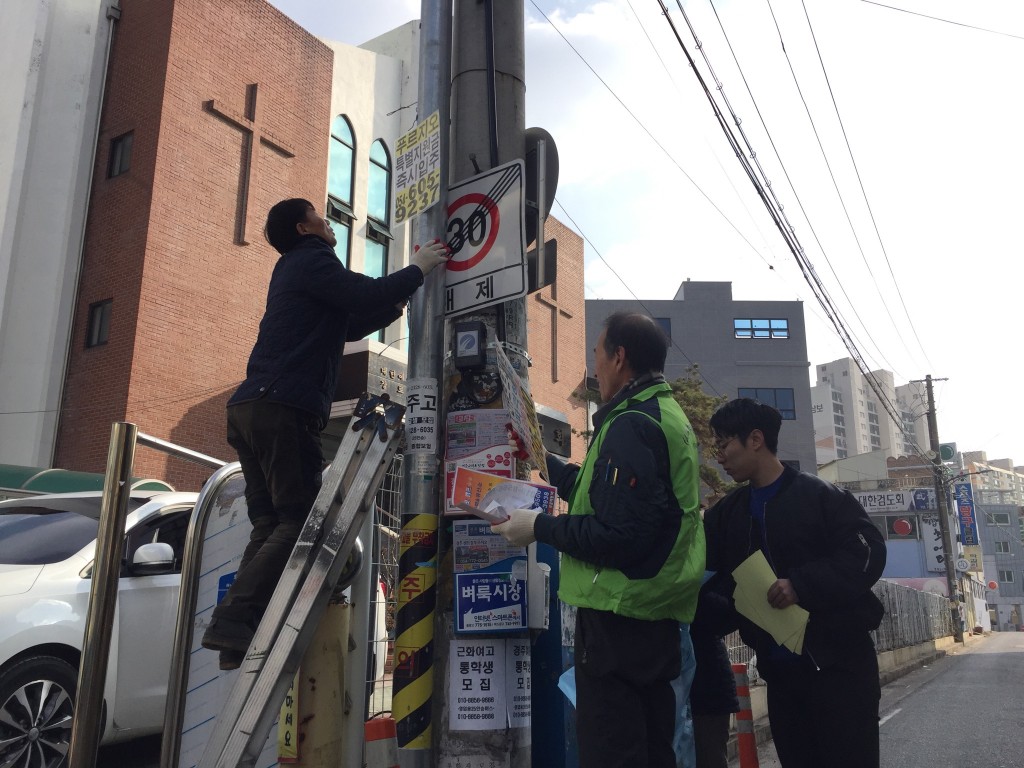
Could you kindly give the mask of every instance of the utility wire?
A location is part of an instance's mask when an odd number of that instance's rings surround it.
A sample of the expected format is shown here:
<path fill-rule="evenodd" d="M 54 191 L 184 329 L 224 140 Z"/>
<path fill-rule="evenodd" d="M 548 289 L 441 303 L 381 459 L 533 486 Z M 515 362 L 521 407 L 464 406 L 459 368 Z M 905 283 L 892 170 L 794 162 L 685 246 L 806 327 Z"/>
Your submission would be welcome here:
<path fill-rule="evenodd" d="M 820 279 L 809 261 L 790 223 L 772 195 L 768 194 L 746 157 L 739 149 L 738 142 L 682 38 L 663 1 L 657 0 L 669 25 L 706 96 L 730 146 L 736 151 L 736 155 L 786 242 L 819 303 L 835 327 L 845 345 L 884 409 L 903 434 L 905 439 L 920 454 L 921 450 L 914 437 L 906 432 L 901 415 L 885 393 L 880 383 L 868 367 Z M 677 0 L 681 13 L 707 62 L 707 56 L 681 3 Z M 721 83 L 716 83 L 719 91 L 725 93 Z"/>
<path fill-rule="evenodd" d="M 660 63 L 681 102 L 685 98 L 675 78 L 655 45 L 641 19 L 637 13 L 633 4 L 633 0 L 626 1 L 639 27 L 647 40 L 652 51 Z M 726 171 L 717 154 L 709 142 L 709 146 L 722 173 L 732 189 L 737 199 L 743 207 L 752 224 L 767 244 L 767 239 L 744 198 L 740 195 L 732 178 Z M 775 270 L 773 266 L 769 265 L 769 269 Z"/>
<path fill-rule="evenodd" d="M 883 385 L 869 368 L 860 353 L 856 343 L 849 331 L 842 322 L 841 316 L 835 307 L 827 291 L 821 283 L 818 277 L 810 263 L 806 261 L 806 255 L 796 236 L 792 226 L 785 217 L 784 210 L 773 191 L 771 197 L 777 206 L 777 211 L 772 208 L 766 195 L 761 194 L 762 198 L 772 214 L 774 219 L 777 215 L 788 226 L 791 237 L 791 241 L 787 238 L 794 255 L 804 271 L 805 278 L 810 284 L 812 280 L 820 289 L 821 295 L 816 295 L 823 308 L 829 316 L 847 347 L 858 366 L 861 370 L 867 382 L 874 392 L 879 402 L 904 436 L 906 442 L 910 444 L 920 453 L 922 451 L 915 441 L 916 434 L 913 438 L 907 431 L 901 414 L 894 403 L 889 398 L 884 389 Z M 718 110 L 710 91 L 704 82 L 702 77 L 694 62 L 677 31 L 674 24 L 668 14 L 663 2 L 659 2 L 667 19 L 695 74 L 703 86 L 708 99 L 712 102 L 713 109 Z M 751 158 L 756 160 L 756 154 L 751 146 L 741 126 L 741 122 L 732 109 L 724 90 L 724 86 L 715 77 L 715 83 L 722 96 L 724 102 L 730 110 L 738 129 L 750 151 Z M 710 71 L 714 75 L 713 68 L 708 56 L 696 34 L 695 30 L 679 0 L 677 0 L 677 4 L 685 20 Z M 749 168 L 749 164 L 744 156 L 737 154 L 737 156 L 748 171 L 748 174 L 756 187 L 760 188 L 760 183 L 755 174 L 752 174 Z M 722 120 L 721 124 L 731 145 L 735 146 L 737 140 L 732 135 L 728 125 Z M 764 182 L 770 190 L 770 184 L 765 177 Z M 761 172 L 762 177 L 764 177 L 763 170 L 758 163 L 758 168 Z M 792 69 L 792 64 L 790 61 L 790 68 L 796 81 L 795 74 Z M 843 334 L 849 334 L 849 344 Z M 786 234 L 784 227 L 780 226 L 780 231 Z M 806 262 L 806 269 L 804 269 L 804 265 L 801 260 Z M 788 54 L 786 54 L 787 62 L 789 59 Z M 783 49 L 785 52 L 785 46 L 783 41 Z M 799 92 L 799 84 L 797 81 L 797 87 Z M 816 287 L 812 283 L 812 290 Z M 776 27 L 778 31 L 778 25 L 776 20 Z M 822 149 L 823 157 L 825 151 Z M 833 176 L 833 182 L 835 185 L 835 180 Z M 856 239 L 856 233 L 854 229 L 854 234 Z M 774 20 L 774 12 L 772 11 L 773 18 Z M 780 31 L 780 43 L 781 41 L 781 33 Z M 806 102 L 805 103 L 805 109 L 807 109 Z M 841 193 L 839 198 L 842 200 Z M 808 116 L 810 120 L 809 109 Z M 811 121 L 813 127 L 813 118 Z M 826 156 L 826 164 L 828 164 Z M 817 136 L 816 127 L 815 132 Z M 836 191 L 839 192 L 837 187 Z"/>
<path fill-rule="evenodd" d="M 1024 40 L 1024 36 L 1017 35 L 1000 31 L 985 28 L 925 14 L 898 7 L 888 5 L 870 0 L 860 0 L 863 2 L 896 11 L 954 25 L 998 35 L 1004 36 L 1020 40 Z"/>
<path fill-rule="evenodd" d="M 768 127 L 729 37 L 713 0 L 709 0 L 712 9 L 741 78 L 782 171 L 825 262 L 858 321 L 881 359 L 891 368 L 892 364 L 887 361 L 878 345 L 871 336 L 864 321 L 835 270 L 821 241 L 791 177 Z M 784 210 L 784 206 L 779 203 L 780 210 Z"/>
<path fill-rule="evenodd" d="M 633 119 L 636 120 L 648 135 L 654 142 L 666 155 L 669 159 L 673 161 L 686 177 L 704 195 L 706 199 L 710 199 L 708 197 L 685 171 L 679 165 L 666 150 L 650 133 L 646 128 L 625 104 L 623 101 L 597 73 L 586 59 L 568 40 L 565 36 L 542 11 L 533 0 L 530 1 L 538 11 L 559 35 L 563 40 L 583 62 L 597 78 L 602 84 L 606 88 Z M 644 33 L 644 34 L 669 77 L 673 84 L 677 93 L 682 97 L 674 78 L 672 77 L 671 73 L 660 54 L 658 52 L 651 39 L 636 13 L 633 9 L 632 3 L 630 1 L 630 7 L 636 17 L 637 21 Z M 775 267 L 753 246 L 747 238 L 743 237 L 742 233 L 740 233 L 744 240 L 767 265 L 770 270 L 775 271 Z M 755 226 L 760 232 L 760 228 L 750 211 L 750 210 L 743 198 L 739 196 L 737 191 L 737 197 L 747 212 Z M 635 297 L 635 294 L 629 287 L 621 277 L 611 270 L 629 292 Z M 587 239 L 579 225 L 576 225 L 577 229 L 580 233 L 591 245 L 595 253 L 599 253 L 591 241 Z M 811 307 L 812 311 L 818 319 L 826 323 L 827 325 L 827 319 L 823 317 L 814 310 L 813 305 L 809 304 L 807 306 Z M 739 231 L 735 224 L 728 219 L 723 213 L 723 216 L 738 233 Z M 727 174 L 725 174 L 727 179 L 732 186 L 735 192 L 736 189 L 734 184 L 733 186 L 731 177 Z M 722 213 L 720 209 L 713 203 L 711 204 L 721 213 Z M 709 386 L 714 388 L 712 384 L 708 382 Z M 843 339 L 839 337 L 841 341 Z"/>
<path fill-rule="evenodd" d="M 844 214 L 863 262 L 874 285 L 881 292 L 878 282 L 868 261 L 843 195 L 839 188 L 838 183 L 824 147 L 821 137 L 808 105 L 788 51 L 782 38 L 782 34 L 770 0 L 766 1 L 778 34 L 782 50 L 785 57 L 800 99 L 803 105 L 824 162 Z M 882 304 L 895 328 L 896 323 L 886 303 Z M 896 371 L 895 367 L 885 359 L 883 354 L 882 359 L 886 362 L 890 369 Z M 868 333 L 866 326 L 864 331 Z"/>
<path fill-rule="evenodd" d="M 929 369 L 934 367 L 929 358 L 911 317 L 902 293 L 899 282 L 896 278 L 866 191 L 836 100 L 831 84 L 807 9 L 805 0 L 801 0 L 805 16 L 830 96 L 858 182 L 859 186 L 877 238 L 908 322 Z"/>
<path fill-rule="evenodd" d="M 750 241 L 737 226 L 697 183 L 681 165 L 658 140 L 644 124 L 606 82 L 537 4 L 536 0 L 529 0 L 533 6 L 605 88 L 642 130 L 665 155 L 704 198 L 762 260 L 768 265 L 769 269 L 775 269 Z"/>
<path fill-rule="evenodd" d="M 647 306 L 643 300 L 638 297 L 624 280 L 605 258 L 556 196 L 553 201 L 560 209 L 601 261 L 649 315 L 654 318 L 654 314 Z M 674 337 L 670 336 L 670 343 L 683 357 L 689 365 L 695 368 L 705 382 L 712 390 L 716 396 L 724 396 L 704 374 L 700 366 L 696 364 L 676 342 Z"/>
<path fill-rule="evenodd" d="M 649 308 L 646 307 L 643 302 L 630 287 L 622 277 L 611 266 L 596 247 L 580 226 L 570 215 L 560 200 L 556 200 L 560 208 L 566 215 L 580 234 L 611 272 L 634 298 L 648 313 L 653 315 Z M 642 22 L 636 12 L 632 4 L 632 0 L 627 1 L 637 23 L 662 66 L 673 85 L 678 95 L 682 98 L 682 95 L 675 80 L 662 57 L 655 46 Z M 734 185 L 730 176 L 725 171 L 724 167 L 719 163 L 720 168 L 736 194 L 738 199 L 744 207 L 755 226 L 760 229 L 750 210 Z M 690 365 L 696 366 L 692 359 L 672 340 L 673 346 L 680 352 Z M 701 376 L 708 385 L 716 394 L 720 394 L 714 384 L 707 379 L 702 372 Z M 825 318 L 818 314 L 812 305 L 808 305 L 817 317 L 824 322 L 827 322 Z M 582 59 L 582 55 L 573 47 L 574 52 Z M 584 60 L 593 73 L 593 68 Z M 769 269 L 774 271 L 774 267 L 769 264 Z M 602 81 L 606 88 L 611 89 L 607 84 Z M 623 100 L 619 99 L 621 105 Z M 700 371 L 699 365 L 697 370 Z M 777 276 L 780 273 L 776 272 Z M 563 34 L 563 40 L 565 39 Z"/>

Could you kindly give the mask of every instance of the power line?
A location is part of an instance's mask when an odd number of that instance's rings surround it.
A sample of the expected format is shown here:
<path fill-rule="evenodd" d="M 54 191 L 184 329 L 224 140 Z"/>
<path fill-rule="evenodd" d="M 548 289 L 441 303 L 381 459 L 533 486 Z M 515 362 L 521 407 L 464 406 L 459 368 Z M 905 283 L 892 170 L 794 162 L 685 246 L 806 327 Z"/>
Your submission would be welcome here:
<path fill-rule="evenodd" d="M 947 19 L 929 15 L 877 2 L 873 0 L 860 0 L 863 2 L 896 11 L 954 25 L 998 35 L 1004 36 L 1020 40 L 1024 40 L 1024 36 L 1022 36 L 972 25 Z"/>
<path fill-rule="evenodd" d="M 920 448 L 913 437 L 906 432 L 901 415 L 882 389 L 881 384 L 869 369 L 826 289 L 809 261 L 792 227 L 773 193 L 769 196 L 746 156 L 739 149 L 738 143 L 721 110 L 678 31 L 662 0 L 657 0 L 667 21 L 707 98 L 729 144 L 736 151 L 736 155 L 788 246 L 817 300 L 835 327 L 845 345 L 884 409 L 903 434 L 906 442 L 910 444 L 920 453 Z M 707 56 L 681 3 L 677 0 L 681 13 L 707 62 Z M 719 92 L 725 93 L 721 83 L 716 81 Z"/>
<path fill-rule="evenodd" d="M 655 139 L 647 129 L 632 112 L 624 102 L 604 80 L 597 73 L 594 68 L 586 59 L 571 43 L 565 36 L 542 11 L 533 0 L 530 1 L 538 11 L 559 35 L 564 41 L 590 70 L 601 83 L 613 96 L 626 111 L 640 126 L 654 142 L 677 167 L 696 188 L 704 194 L 705 198 L 710 200 L 707 196 L 687 173 L 679 165 L 663 146 Z M 678 94 L 682 97 L 677 85 L 660 54 L 654 44 L 633 8 L 631 1 L 630 2 L 630 7 L 640 27 L 652 48 L 656 56 L 659 60 L 673 84 L 673 86 Z M 740 233 L 744 240 L 759 257 L 765 262 L 769 269 L 773 271 L 777 275 L 779 274 L 768 260 Z M 749 208 L 744 200 L 737 192 L 737 197 L 750 217 L 756 228 L 760 231 L 760 227 L 754 219 Z M 813 305 L 809 304 L 807 306 L 811 308 L 812 313 L 821 321 L 828 324 L 828 320 L 813 309 Z M 735 224 L 726 217 L 718 207 L 712 201 L 712 204 L 734 228 L 738 233 L 739 231 Z M 730 184 L 736 193 L 736 189 L 731 178 L 725 171 L 723 167 L 723 174 Z M 616 274 L 616 276 L 631 294 L 635 296 L 633 292 L 621 277 Z M 840 286 L 845 296 L 845 290 L 840 281 Z M 582 230 L 577 224 L 577 228 L 582 236 Z M 841 341 L 842 337 L 837 334 Z M 839 282 L 837 275 L 836 277 L 837 282 Z M 835 272 L 832 269 L 834 277 Z M 719 163 L 720 168 L 723 166 Z M 856 314 L 856 309 L 853 310 Z M 596 248 L 593 249 L 597 252 Z M 614 270 L 610 270 L 614 273 Z M 852 301 L 850 301 L 852 307 Z M 863 326 L 863 321 L 861 321 Z"/>
<path fill-rule="evenodd" d="M 593 251 L 608 268 L 609 270 L 619 281 L 634 298 L 649 314 L 653 314 L 650 310 L 635 293 L 621 276 L 615 271 L 589 238 L 583 231 L 582 227 L 575 221 L 564 207 L 564 206 L 559 199 L 554 202 L 558 202 L 559 206 L 579 232 L 584 239 L 590 246 Z M 682 97 L 682 95 L 671 73 L 650 37 L 635 10 L 633 7 L 631 0 L 627 0 L 631 10 L 637 23 L 655 54 L 672 83 L 677 93 Z M 575 47 L 573 47 L 561 32 L 555 28 L 558 33 L 574 52 L 577 56 L 581 58 L 588 67 L 602 83 L 617 99 L 622 106 L 629 112 L 629 110 L 622 101 L 612 90 L 609 85 L 598 76 L 593 68 L 579 52 Z M 745 202 L 739 194 L 732 182 L 731 178 L 725 171 L 719 162 L 719 166 L 722 170 L 725 177 L 729 182 L 741 203 L 742 203 L 745 209 L 756 227 L 758 226 Z M 690 365 L 696 365 L 677 344 L 673 341 L 673 345 L 680 352 Z M 711 389 L 715 391 L 716 394 L 720 394 L 713 384 L 701 373 L 702 377 Z M 827 322 L 827 320 L 815 311 L 813 305 L 808 305 L 808 306 L 818 319 Z M 770 270 L 775 271 L 774 266 L 768 264 Z M 554 27 L 551 21 L 545 15 L 545 19 Z M 762 255 L 762 260 L 767 261 Z M 542 15 L 544 15 L 542 11 L 538 8 Z M 662 146 L 661 148 L 665 151 L 667 152 Z M 536 3 L 532 4 L 536 7 Z M 774 272 L 778 275 L 780 273 Z M 699 366 L 697 366 L 699 371 Z"/>
<path fill-rule="evenodd" d="M 709 0 L 720 29 L 742 80 L 781 169 L 825 262 L 836 281 L 851 310 L 881 359 L 891 368 L 892 364 L 886 359 L 879 346 L 871 336 L 866 323 L 860 315 L 856 306 L 836 272 L 821 241 L 783 160 L 750 86 L 745 73 L 722 21 L 713 0 Z M 780 210 L 785 208 L 777 201 Z M 766 183 L 771 187 L 770 181 Z"/>
<path fill-rule="evenodd" d="M 534 7 L 605 88 L 642 130 L 677 168 L 692 185 L 753 251 L 767 264 L 770 269 L 775 269 L 742 232 L 723 211 L 698 184 L 635 114 L 583 56 L 537 4 L 536 0 L 529 0 Z"/>
<path fill-rule="evenodd" d="M 559 199 L 555 197 L 553 202 L 557 204 L 562 211 L 600 260 L 619 281 L 647 313 L 653 318 L 654 314 L 642 299 L 638 297 L 624 280 L 609 263 L 567 210 Z M 679 352 L 690 365 L 695 368 L 707 385 L 711 388 L 715 395 L 721 397 L 722 395 L 710 380 L 704 375 L 702 370 L 685 352 L 676 342 L 674 337 L 670 336 L 669 340 L 671 345 Z"/>
<path fill-rule="evenodd" d="M 844 214 L 863 262 L 874 285 L 881 292 L 878 282 L 868 261 L 855 226 L 827 155 L 819 132 L 808 105 L 788 51 L 782 38 L 782 34 L 770 0 L 766 1 L 778 34 L 782 50 L 801 101 L 815 137 L 822 157 Z M 887 305 L 884 301 L 883 306 L 894 327 L 896 323 Z M 883 360 L 894 372 L 896 368 L 881 355 L 882 349 L 878 348 Z"/>
<path fill-rule="evenodd" d="M 801 0 L 805 16 L 830 96 L 844 139 L 873 227 L 905 314 L 926 362 L 929 368 L 933 368 L 919 336 L 908 309 L 901 290 L 899 282 L 896 278 L 866 191 L 835 97 L 807 9 L 805 0 Z"/>

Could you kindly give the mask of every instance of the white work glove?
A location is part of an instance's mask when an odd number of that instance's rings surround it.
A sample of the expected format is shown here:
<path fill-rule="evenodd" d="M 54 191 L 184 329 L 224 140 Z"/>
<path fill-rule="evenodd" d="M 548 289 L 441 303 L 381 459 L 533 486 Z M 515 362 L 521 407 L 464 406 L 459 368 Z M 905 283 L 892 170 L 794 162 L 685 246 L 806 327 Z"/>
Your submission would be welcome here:
<path fill-rule="evenodd" d="M 541 512 L 535 509 L 528 510 L 522 509 L 507 510 L 509 519 L 499 524 L 491 526 L 491 531 L 500 535 L 513 546 L 526 546 L 536 541 L 536 537 L 534 533 L 534 524 L 537 517 Z"/>
<path fill-rule="evenodd" d="M 447 262 L 451 257 L 451 251 L 447 245 L 436 238 L 423 246 L 415 246 L 413 254 L 410 259 L 410 264 L 417 266 L 425 277 L 436 267 Z"/>

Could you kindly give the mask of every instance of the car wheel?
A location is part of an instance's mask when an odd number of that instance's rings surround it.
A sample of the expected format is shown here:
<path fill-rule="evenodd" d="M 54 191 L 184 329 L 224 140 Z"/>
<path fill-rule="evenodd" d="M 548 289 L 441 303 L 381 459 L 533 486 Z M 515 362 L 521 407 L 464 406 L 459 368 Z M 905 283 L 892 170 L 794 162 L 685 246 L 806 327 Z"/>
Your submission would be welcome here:
<path fill-rule="evenodd" d="M 52 656 L 37 656 L 17 662 L 0 676 L 0 765 L 22 768 L 55 768 L 65 763 L 70 745 L 77 679 L 76 669 L 63 660 Z"/>

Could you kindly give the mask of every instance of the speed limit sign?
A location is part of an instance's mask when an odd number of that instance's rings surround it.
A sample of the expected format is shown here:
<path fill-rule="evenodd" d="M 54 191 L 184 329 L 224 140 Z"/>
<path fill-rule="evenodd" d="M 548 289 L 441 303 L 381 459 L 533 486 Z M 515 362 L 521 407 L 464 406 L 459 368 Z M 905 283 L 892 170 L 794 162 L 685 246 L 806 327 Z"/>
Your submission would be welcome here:
<path fill-rule="evenodd" d="M 527 273 L 525 255 L 525 203 L 523 191 L 524 163 L 517 159 L 450 187 L 446 239 L 453 253 L 446 270 L 446 315 L 456 315 L 522 296 L 527 293 Z"/>

